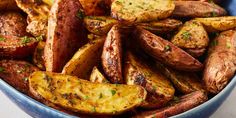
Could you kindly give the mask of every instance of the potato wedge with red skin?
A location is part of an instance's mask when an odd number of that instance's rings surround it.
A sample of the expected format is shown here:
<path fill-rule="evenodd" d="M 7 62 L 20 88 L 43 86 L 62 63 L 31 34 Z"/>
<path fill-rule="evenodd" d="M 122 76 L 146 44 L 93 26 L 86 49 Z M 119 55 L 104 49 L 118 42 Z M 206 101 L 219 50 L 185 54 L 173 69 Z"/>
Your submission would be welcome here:
<path fill-rule="evenodd" d="M 226 10 L 217 5 L 213 3 L 204 2 L 200 1 L 174 1 L 175 5 L 175 10 L 173 12 L 172 16 L 176 17 L 177 18 L 181 18 L 186 17 L 190 18 L 205 17 L 210 17 L 223 16 L 227 14 Z"/>
<path fill-rule="evenodd" d="M 234 30 L 228 30 L 230 31 L 225 31 L 223 32 L 217 37 L 212 41 L 212 44 L 209 50 L 209 55 L 207 56 L 205 69 L 203 75 L 204 84 L 205 84 L 208 91 L 214 94 L 216 94 L 220 92 L 227 84 L 232 78 L 234 75 L 236 71 L 236 51 L 235 53 L 236 47 L 236 31 Z"/>
<path fill-rule="evenodd" d="M 150 55 L 157 60 L 178 70 L 191 71 L 198 71 L 202 70 L 203 66 L 198 60 L 194 58 L 190 55 L 184 51 L 168 41 L 163 39 L 162 38 L 151 33 L 146 30 L 139 28 L 135 28 L 133 34 L 133 38 L 138 41 L 138 42 L 141 47 L 146 53 Z"/>
<path fill-rule="evenodd" d="M 146 108 L 158 108 L 162 107 L 169 101 L 174 97 L 175 90 L 170 81 L 161 73 L 154 68 L 152 68 L 142 60 L 138 59 L 133 53 L 127 51 L 125 59 L 124 72 L 124 77 L 127 85 L 139 85 L 143 87 L 147 90 L 148 94 L 146 95 L 148 95 L 146 99 L 141 106 L 141 107 Z"/>
<path fill-rule="evenodd" d="M 168 106 L 165 107 L 160 109 L 149 111 L 145 111 L 140 113 L 133 117 L 136 118 L 165 118 L 173 116 L 181 113 L 191 109 L 203 103 L 208 100 L 208 99 L 207 95 L 203 92 L 199 91 L 197 91 L 186 95 L 182 96 L 176 100 L 171 101 Z"/>
<path fill-rule="evenodd" d="M 0 78 L 7 82 L 7 83 L 21 92 L 27 94 L 29 93 L 28 78 L 30 75 L 32 73 L 39 70 L 38 68 L 29 63 L 24 61 L 10 60 L 1 60 L 0 63 Z"/>
<path fill-rule="evenodd" d="M 57 72 L 61 72 L 64 66 L 78 49 L 87 42 L 87 35 L 84 27 L 83 26 L 83 19 L 77 16 L 78 13 L 83 13 L 83 10 L 81 5 L 78 0 L 57 0 L 53 5 L 50 12 L 48 24 L 48 34 L 45 49 L 44 51 L 45 61 L 46 70 L 48 71 Z"/>
<path fill-rule="evenodd" d="M 0 11 L 7 10 L 19 10 L 19 9 L 16 4 L 15 0 L 0 0 Z"/>
<path fill-rule="evenodd" d="M 0 35 L 0 38 L 3 40 L 0 40 L 0 57 L 3 58 L 15 58 L 19 59 L 20 58 L 24 58 L 33 54 L 34 50 L 37 45 L 38 42 L 35 38 L 31 37 L 26 37 L 28 36 L 22 37 L 10 36 L 6 36 Z"/>
<path fill-rule="evenodd" d="M 110 82 L 113 83 L 119 84 L 123 83 L 122 70 L 122 36 L 120 26 L 116 25 L 115 24 L 109 32 L 108 32 L 104 45 L 101 60 L 102 58 L 102 64 L 105 74 L 107 75 Z"/>

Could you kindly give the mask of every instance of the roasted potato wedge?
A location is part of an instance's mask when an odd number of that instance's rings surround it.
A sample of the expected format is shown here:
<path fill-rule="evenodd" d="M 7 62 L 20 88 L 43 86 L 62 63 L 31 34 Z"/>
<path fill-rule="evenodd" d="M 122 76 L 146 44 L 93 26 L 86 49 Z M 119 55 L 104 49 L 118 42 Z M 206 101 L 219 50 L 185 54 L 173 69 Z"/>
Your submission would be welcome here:
<path fill-rule="evenodd" d="M 107 15 L 109 14 L 111 1 L 109 0 L 79 0 L 81 4 L 84 9 L 86 15 L 97 16 Z"/>
<path fill-rule="evenodd" d="M 36 96 L 40 96 L 45 99 L 55 104 L 72 111 L 80 113 L 108 115 L 114 115 L 119 114 L 139 106 L 146 97 L 146 93 L 145 89 L 140 86 L 119 85 L 105 84 L 94 83 L 84 80 L 78 78 L 74 76 L 65 75 L 48 72 L 41 72 L 39 71 L 32 74 L 29 79 L 29 84 L 31 93 Z"/>
<path fill-rule="evenodd" d="M 19 13 L 17 12 L 3 12 L 5 13 L 0 13 L 0 35 L 19 36 L 17 37 L 29 36 L 29 35 L 26 31 L 27 22 L 25 17 Z"/>
<path fill-rule="evenodd" d="M 206 51 L 206 48 L 203 48 L 199 49 L 186 49 L 184 50 L 192 56 L 195 57 L 199 57 L 203 55 Z"/>
<path fill-rule="evenodd" d="M 47 4 L 42 1 L 36 0 L 15 0 L 17 4 L 17 6 L 21 9 L 26 13 L 27 13 L 28 17 L 28 21 L 29 25 L 27 27 L 27 31 L 36 37 L 38 36 L 42 36 L 46 37 L 47 31 L 48 21 L 48 17 L 51 6 Z"/>
<path fill-rule="evenodd" d="M 1 12 L 3 10 L 18 10 L 19 9 L 16 4 L 15 0 L 0 0 L 0 8 Z"/>
<path fill-rule="evenodd" d="M 107 34 L 109 32 L 113 25 L 117 24 L 118 22 L 118 21 L 110 17 L 106 16 L 88 16 L 84 18 L 84 22 L 85 26 L 88 30 L 89 31 L 94 34 L 102 36 Z"/>
<path fill-rule="evenodd" d="M 110 83 L 99 70 L 96 66 L 95 66 L 92 71 L 91 75 L 90 76 L 90 80 L 91 82 L 100 83 Z"/>
<path fill-rule="evenodd" d="M 203 17 L 210 17 L 223 16 L 227 14 L 226 10 L 225 10 L 219 6 L 213 3 L 204 2 L 200 1 L 174 1 L 175 6 L 175 10 L 174 10 L 172 15 L 175 17 L 179 18 L 186 17 L 190 18 Z"/>
<path fill-rule="evenodd" d="M 209 42 L 209 40 L 208 35 L 203 26 L 200 22 L 191 20 L 192 21 L 187 21 L 179 31 L 172 39 L 171 42 L 175 45 L 181 48 L 186 50 L 187 49 L 203 49 L 207 47 Z M 197 54 L 192 54 L 195 55 L 199 55 L 201 56 L 204 52 L 203 50 L 200 55 L 198 51 Z M 190 54 L 195 52 L 193 51 Z"/>
<path fill-rule="evenodd" d="M 141 27 L 155 34 L 159 34 L 168 33 L 175 30 L 182 25 L 182 22 L 178 20 L 172 19 L 163 19 L 165 20 L 154 21 L 146 23 L 138 23 L 137 26 Z"/>
<path fill-rule="evenodd" d="M 28 94 L 29 93 L 28 78 L 32 72 L 40 70 L 36 67 L 27 62 L 23 61 L 9 60 L 1 60 L 0 63 L 0 78 L 7 82 L 9 84 L 13 87 L 22 92 L 26 94 Z"/>
<path fill-rule="evenodd" d="M 166 64 L 178 70 L 191 71 L 198 71 L 202 70 L 203 66 L 198 60 L 194 58 L 190 55 L 181 49 L 166 40 L 162 39 L 162 38 L 151 33 L 146 30 L 140 28 L 136 28 L 133 33 L 133 38 L 138 41 L 138 42 L 142 49 L 144 49 L 145 52 L 153 57 L 157 60 Z"/>
<path fill-rule="evenodd" d="M 158 62 L 156 62 L 156 67 L 157 67 L 159 71 L 163 72 L 165 76 L 169 78 L 175 87 L 178 91 L 184 94 L 188 94 L 195 91 L 201 91 L 205 92 L 205 90 L 202 84 L 201 85 L 201 80 L 196 73 L 185 72 L 172 69 Z"/>
<path fill-rule="evenodd" d="M 33 62 L 36 66 L 42 70 L 45 70 L 45 68 L 43 56 L 44 52 L 43 54 L 46 43 L 42 41 L 40 41 L 37 46 L 34 52 L 33 58 Z"/>
<path fill-rule="evenodd" d="M 194 19 L 202 23 L 207 32 L 211 32 L 224 31 L 229 30 L 235 28 L 236 28 L 236 16 L 223 16 L 225 17 L 220 17 L 204 18 L 198 18 Z"/>
<path fill-rule="evenodd" d="M 204 72 L 203 77 L 204 82 L 208 91 L 215 94 L 219 93 L 227 84 L 234 75 L 236 71 L 236 51 L 235 53 L 236 47 L 236 31 L 234 30 L 230 30 L 228 31 L 222 32 L 217 38 L 212 41 L 212 44 L 209 50 L 209 54 L 206 60 L 206 64 Z"/>
<path fill-rule="evenodd" d="M 170 101 L 170 105 L 160 109 L 149 111 L 145 111 L 141 113 L 136 115 L 134 118 L 165 118 L 173 116 L 181 113 L 191 109 L 203 103 L 208 99 L 206 94 L 204 92 L 200 91 L 196 91 L 196 92 L 191 93 L 183 96 L 179 98 L 177 98 L 171 102 Z"/>
<path fill-rule="evenodd" d="M 65 74 L 70 75 L 74 75 L 80 78 L 89 80 L 90 74 L 94 66 L 98 65 L 101 60 L 101 56 L 104 42 L 105 41 L 105 37 L 101 37 L 103 38 L 100 38 L 90 42 L 82 47 L 76 52 L 72 58 L 64 67 L 62 73 Z"/>
<path fill-rule="evenodd" d="M 80 47 L 86 43 L 87 39 L 86 29 L 83 26 L 83 18 L 77 15 L 79 14 L 83 14 L 83 10 L 81 4 L 76 0 L 57 0 L 53 5 L 50 12 L 48 31 L 48 34 L 45 49 L 44 51 L 45 61 L 46 70 L 48 71 L 57 72 L 61 72 L 66 63 L 71 59 L 74 54 Z"/>
<path fill-rule="evenodd" d="M 102 65 L 105 73 L 108 77 L 108 78 L 111 83 L 115 83 L 118 84 L 123 83 L 122 70 L 122 41 L 121 30 L 119 26 L 118 25 L 114 25 L 107 35 L 104 45 L 101 59 L 102 61 Z"/>
<path fill-rule="evenodd" d="M 153 21 L 157 19 L 164 19 L 170 16 L 174 10 L 175 6 L 173 1 L 171 0 L 148 0 L 150 1 L 142 0 L 114 0 L 114 2 L 112 2 L 111 9 L 111 16 L 117 19 L 122 21 L 135 22 L 144 22 Z"/>
<path fill-rule="evenodd" d="M 146 64 L 142 61 L 136 57 L 130 52 L 127 52 L 125 59 L 124 76 L 127 85 L 140 85 L 144 87 L 147 90 L 148 94 L 147 98 L 143 104 L 141 106 L 145 108 L 159 108 L 163 106 L 174 97 L 175 90 L 168 79 L 159 72 L 152 68 L 151 68 Z"/>

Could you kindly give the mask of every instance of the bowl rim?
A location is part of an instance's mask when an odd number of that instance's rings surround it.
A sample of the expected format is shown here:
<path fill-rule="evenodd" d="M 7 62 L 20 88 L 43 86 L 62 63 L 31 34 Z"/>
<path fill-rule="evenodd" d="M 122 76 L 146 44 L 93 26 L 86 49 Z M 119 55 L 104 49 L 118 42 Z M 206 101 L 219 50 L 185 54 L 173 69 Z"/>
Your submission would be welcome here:
<path fill-rule="evenodd" d="M 0 90 L 3 91 L 3 89 L 6 89 L 6 91 L 9 91 L 13 93 L 18 98 L 24 99 L 26 101 L 33 106 L 36 106 L 40 108 L 41 109 L 45 109 L 51 111 L 51 113 L 60 115 L 61 116 L 69 118 L 77 118 L 77 116 L 74 116 L 60 111 L 45 105 L 45 104 L 42 103 L 22 93 L 17 90 L 6 82 L 4 80 L 0 79 Z M 184 112 L 171 117 L 172 118 L 178 118 L 182 116 L 187 114 L 191 114 L 191 113 L 196 111 L 200 109 L 202 109 L 207 106 L 211 103 L 218 100 L 225 92 L 230 90 L 231 89 L 233 90 L 236 84 L 236 75 L 235 75 L 223 90 L 219 93 L 207 101 L 200 105 Z M 4 92 L 3 92 L 4 94 L 6 93 Z M 23 111 L 25 112 L 24 109 Z M 27 111 L 26 113 L 28 114 Z"/>

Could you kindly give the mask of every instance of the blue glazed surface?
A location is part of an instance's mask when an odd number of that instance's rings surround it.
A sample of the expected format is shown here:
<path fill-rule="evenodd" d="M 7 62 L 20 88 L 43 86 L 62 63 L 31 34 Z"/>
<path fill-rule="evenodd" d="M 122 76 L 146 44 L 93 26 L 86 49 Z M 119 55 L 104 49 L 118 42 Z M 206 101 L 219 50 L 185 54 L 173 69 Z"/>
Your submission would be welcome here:
<path fill-rule="evenodd" d="M 75 117 L 64 113 L 53 109 L 44 105 L 25 95 L 19 92 L 0 79 L 0 90 L 4 93 L 17 105 L 28 114 L 33 117 L 38 118 L 75 118 Z M 208 117 L 215 112 L 224 101 L 229 95 L 234 88 L 236 84 L 236 75 L 227 86 L 226 88 L 225 88 L 218 94 L 214 97 L 203 104 L 195 108 L 181 114 L 171 117 L 174 118 L 206 118 Z M 229 0 L 227 1 L 225 0 L 224 6 L 228 11 L 230 14 L 236 16 L 236 0 Z"/>

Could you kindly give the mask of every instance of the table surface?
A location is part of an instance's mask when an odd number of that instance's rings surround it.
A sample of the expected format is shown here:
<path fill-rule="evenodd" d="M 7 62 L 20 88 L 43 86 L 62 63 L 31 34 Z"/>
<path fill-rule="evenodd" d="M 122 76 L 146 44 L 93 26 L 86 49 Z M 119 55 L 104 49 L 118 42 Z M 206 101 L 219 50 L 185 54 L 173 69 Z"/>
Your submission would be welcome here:
<path fill-rule="evenodd" d="M 0 91 L 0 117 L 5 118 L 31 118 L 30 116 L 25 113 L 13 103 Z M 231 94 L 225 101 L 222 105 L 211 117 L 212 118 L 236 118 L 236 101 L 236 87 Z"/>

